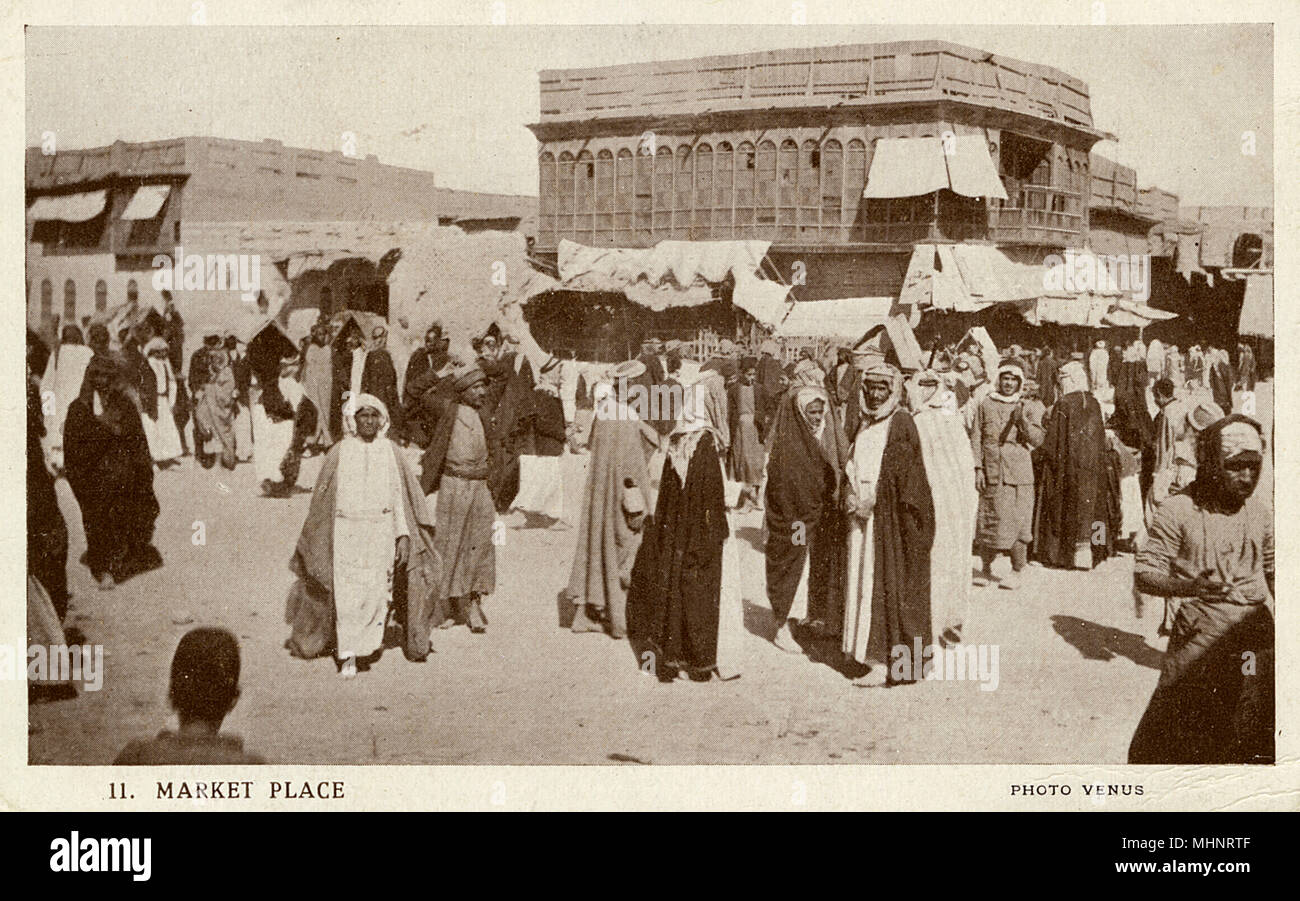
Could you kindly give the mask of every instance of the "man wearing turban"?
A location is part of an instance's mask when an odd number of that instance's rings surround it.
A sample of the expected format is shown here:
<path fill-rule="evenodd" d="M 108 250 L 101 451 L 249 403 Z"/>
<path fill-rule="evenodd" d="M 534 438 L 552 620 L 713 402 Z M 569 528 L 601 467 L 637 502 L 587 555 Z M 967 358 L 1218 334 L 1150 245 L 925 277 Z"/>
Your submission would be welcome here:
<path fill-rule="evenodd" d="M 287 646 L 294 656 L 312 658 L 334 651 L 342 678 L 352 678 L 380 655 L 390 607 L 404 630 L 404 650 L 409 660 L 423 661 L 429 652 L 430 631 L 437 622 L 439 559 L 433 545 L 433 523 L 415 475 L 387 434 L 390 421 L 386 404 L 371 394 L 350 397 L 342 408 L 345 437 L 326 454 L 290 568 L 297 577 L 286 604 L 286 620 L 293 628 Z"/>

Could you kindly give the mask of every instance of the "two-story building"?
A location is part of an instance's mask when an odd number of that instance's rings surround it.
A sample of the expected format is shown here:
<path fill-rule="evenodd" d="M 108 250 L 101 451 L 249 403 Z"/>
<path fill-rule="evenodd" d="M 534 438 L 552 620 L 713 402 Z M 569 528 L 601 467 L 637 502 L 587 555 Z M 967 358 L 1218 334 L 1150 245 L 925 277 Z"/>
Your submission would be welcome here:
<path fill-rule="evenodd" d="M 1026 274 L 1052 253 L 1085 246 L 1093 197 L 1092 146 L 1110 135 L 1094 126 L 1087 85 L 1062 71 L 944 42 L 926 41 L 797 49 L 540 73 L 540 120 L 529 126 L 539 141 L 539 212 L 536 254 L 563 266 L 568 242 L 596 248 L 650 248 L 661 242 L 766 241 L 765 275 L 788 283 L 795 301 L 859 298 L 909 299 L 934 269 L 920 257 L 948 256 L 964 268 L 966 251 L 939 254 L 931 248 L 975 247 L 970 263 L 1006 269 L 1002 284 L 1030 285 Z M 1035 325 L 1040 314 L 1028 310 L 1029 297 L 991 297 L 975 289 L 969 300 L 936 309 L 971 312 L 995 300 L 1015 300 Z M 720 302 L 712 318 L 695 310 L 691 317 L 725 330 L 734 310 L 725 284 L 713 286 Z M 1110 205 L 1107 215 L 1132 220 L 1136 197 L 1125 196 L 1126 206 Z M 576 297 L 564 297 L 565 314 L 573 324 Z M 664 323 L 642 322 L 643 330 L 665 331 Z"/>

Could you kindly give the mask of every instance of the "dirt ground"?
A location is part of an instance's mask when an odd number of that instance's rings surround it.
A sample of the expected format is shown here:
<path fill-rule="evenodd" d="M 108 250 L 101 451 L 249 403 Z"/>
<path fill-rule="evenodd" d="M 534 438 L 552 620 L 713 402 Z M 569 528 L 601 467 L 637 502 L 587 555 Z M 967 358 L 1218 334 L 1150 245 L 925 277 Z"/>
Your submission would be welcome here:
<path fill-rule="evenodd" d="M 558 628 L 556 594 L 567 583 L 576 527 L 521 528 L 521 514 L 506 516 L 507 540 L 498 550 L 498 591 L 484 605 L 492 624 L 483 636 L 461 628 L 434 633 L 434 654 L 423 664 L 408 663 L 396 649 L 351 683 L 338 679 L 332 660 L 296 661 L 285 650 L 284 600 L 292 580 L 287 564 L 307 509 L 309 494 L 282 501 L 257 497 L 252 463 L 230 472 L 199 469 L 191 459 L 154 479 L 162 509 L 155 535 L 166 565 L 107 592 L 98 591 L 78 559 L 84 548 L 78 513 L 65 482 L 58 487 L 71 534 L 69 623 L 106 648 L 103 690 L 30 707 L 29 760 L 37 764 L 108 764 L 127 741 L 175 724 L 164 699 L 170 657 L 181 634 L 198 624 L 225 626 L 240 638 L 243 656 L 242 697 L 225 726 L 271 762 L 364 764 L 859 763 L 1120 763 L 1157 678 L 1165 639 L 1155 637 L 1161 611 L 1154 605 L 1138 618 L 1131 591 L 1132 556 L 1119 556 L 1086 573 L 1030 567 L 1018 592 L 977 587 L 967 618 L 966 641 L 998 648 L 999 682 L 992 692 L 971 681 L 938 681 L 891 689 L 861 688 L 813 656 L 786 655 L 770 643 L 773 626 L 763 584 L 761 513 L 740 516 L 746 631 L 743 676 L 730 682 L 662 684 L 641 672 L 629 645 L 598 634 L 575 634 Z M 577 512 L 586 456 L 564 457 L 567 512 Z M 1271 424 L 1270 383 L 1259 386 L 1259 414 Z M 303 482 L 314 476 L 320 461 L 309 461 Z M 206 543 L 194 541 L 201 522 Z"/>

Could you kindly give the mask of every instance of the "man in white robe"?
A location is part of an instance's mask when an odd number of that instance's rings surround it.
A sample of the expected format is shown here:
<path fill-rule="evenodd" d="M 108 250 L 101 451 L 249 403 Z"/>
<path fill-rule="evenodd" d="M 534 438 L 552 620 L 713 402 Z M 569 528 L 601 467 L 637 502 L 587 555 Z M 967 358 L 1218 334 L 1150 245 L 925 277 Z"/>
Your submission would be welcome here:
<path fill-rule="evenodd" d="M 395 568 L 406 564 L 410 549 L 410 524 L 406 521 L 398 463 L 392 443 L 385 436 L 389 422 L 386 406 L 374 396 L 363 394 L 344 406 L 345 435 L 339 453 L 333 541 L 334 571 L 334 595 L 340 676 L 351 679 L 356 676 L 358 659 L 373 656 L 382 646 L 386 616 L 391 603 Z"/>
<path fill-rule="evenodd" d="M 154 375 L 154 385 L 157 396 L 156 419 L 146 413 L 142 415 L 142 422 L 153 461 L 161 468 L 166 468 L 176 463 L 184 453 L 179 432 L 176 427 L 174 412 L 178 392 L 177 381 L 168 358 L 168 344 L 160 337 L 154 337 L 146 344 L 145 351 L 147 362 Z"/>

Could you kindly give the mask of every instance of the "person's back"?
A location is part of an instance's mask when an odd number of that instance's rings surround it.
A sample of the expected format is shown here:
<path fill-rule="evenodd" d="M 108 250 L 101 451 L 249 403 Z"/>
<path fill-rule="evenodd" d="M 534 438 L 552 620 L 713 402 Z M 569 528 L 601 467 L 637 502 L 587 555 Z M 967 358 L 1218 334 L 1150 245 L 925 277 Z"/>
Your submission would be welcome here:
<path fill-rule="evenodd" d="M 142 766 L 215 764 L 219 765 L 264 764 L 266 760 L 244 750 L 242 738 L 234 735 L 212 732 L 205 729 L 182 729 L 177 732 L 164 730 L 152 739 L 131 741 L 114 761 L 114 765 L 138 765 Z"/>
<path fill-rule="evenodd" d="M 155 738 L 129 742 L 114 761 L 114 765 L 200 765 L 263 764 L 263 759 L 244 750 L 242 738 L 220 732 L 221 724 L 238 701 L 240 662 L 238 642 L 228 630 L 216 628 L 196 628 L 187 633 L 178 645 L 171 666 L 169 699 L 181 725 L 178 731 L 162 730 Z"/>

